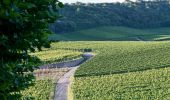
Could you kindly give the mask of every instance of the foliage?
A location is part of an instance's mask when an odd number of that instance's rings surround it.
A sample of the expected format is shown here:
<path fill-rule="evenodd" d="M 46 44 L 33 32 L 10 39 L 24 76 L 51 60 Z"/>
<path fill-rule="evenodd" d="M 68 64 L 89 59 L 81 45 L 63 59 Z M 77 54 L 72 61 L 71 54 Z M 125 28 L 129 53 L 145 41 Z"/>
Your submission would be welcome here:
<path fill-rule="evenodd" d="M 55 85 L 52 80 L 38 80 L 36 81 L 34 86 L 30 86 L 28 89 L 21 91 L 22 96 L 22 100 L 49 100 L 50 98 L 51 93 L 55 90 L 54 89 Z"/>
<path fill-rule="evenodd" d="M 77 77 L 75 78 L 73 86 L 72 85 L 74 96 L 74 100 L 169 100 L 170 94 L 170 68 L 164 68 L 160 69 L 156 69 L 144 71 L 135 72 L 129 73 L 120 74 L 106 75 L 102 76 L 82 77 Z"/>
<path fill-rule="evenodd" d="M 129 0 L 126 0 L 126 2 L 120 3 L 105 3 L 95 4 L 91 3 L 87 4 L 82 3 L 66 4 L 64 8 L 60 10 L 61 13 L 64 17 L 60 20 L 55 22 L 54 24 L 50 25 L 51 29 L 56 33 L 66 33 L 74 31 L 82 30 L 87 29 L 98 27 L 107 26 L 123 26 L 137 28 L 150 28 L 165 27 L 169 27 L 170 25 L 170 14 L 169 16 L 170 10 L 170 5 L 168 0 L 138 0 L 137 2 L 133 2 Z"/>
<path fill-rule="evenodd" d="M 28 54 L 28 50 L 32 52 L 36 49 L 37 47 L 40 51 L 42 46 L 49 47 L 49 42 L 47 41 L 47 37 L 49 33 L 51 33 L 48 28 L 48 23 L 52 23 L 53 22 L 59 17 L 58 12 L 58 8 L 63 6 L 62 3 L 57 0 L 1 0 L 0 3 L 0 57 L 0 66 L 1 64 L 0 71 L 0 98 L 5 99 L 11 99 L 19 97 L 18 94 L 14 94 L 14 92 L 18 93 L 21 90 L 25 88 L 30 84 L 33 77 L 31 74 L 27 75 L 24 74 L 24 72 L 28 72 L 33 71 L 33 67 L 35 61 L 36 63 L 38 60 L 29 56 Z"/>

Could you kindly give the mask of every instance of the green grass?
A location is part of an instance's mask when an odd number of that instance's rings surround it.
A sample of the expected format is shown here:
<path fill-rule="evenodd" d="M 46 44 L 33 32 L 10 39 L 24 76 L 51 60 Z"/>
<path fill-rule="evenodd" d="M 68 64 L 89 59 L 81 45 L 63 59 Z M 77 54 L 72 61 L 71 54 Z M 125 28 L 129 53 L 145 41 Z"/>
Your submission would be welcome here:
<path fill-rule="evenodd" d="M 141 40 L 146 41 L 154 41 L 155 39 L 159 40 L 160 37 L 168 38 L 166 39 L 167 41 L 170 37 L 170 28 L 166 28 L 148 29 L 136 29 L 124 27 L 100 27 L 98 28 L 88 29 L 80 31 L 68 33 L 60 34 L 54 34 L 49 37 L 50 40 L 56 40 L 73 41 L 137 41 Z"/>
<path fill-rule="evenodd" d="M 85 63 L 80 66 L 76 72 L 74 81 L 72 89 L 73 89 L 74 100 L 169 100 L 170 98 L 170 58 L 170 42 L 127 42 L 129 41 L 115 42 L 108 41 L 102 42 L 94 42 L 96 41 L 86 42 L 82 41 L 80 42 L 65 42 L 53 43 L 52 46 L 53 49 L 58 48 L 62 48 L 81 49 L 88 48 L 92 49 L 96 55 L 94 58 Z"/>

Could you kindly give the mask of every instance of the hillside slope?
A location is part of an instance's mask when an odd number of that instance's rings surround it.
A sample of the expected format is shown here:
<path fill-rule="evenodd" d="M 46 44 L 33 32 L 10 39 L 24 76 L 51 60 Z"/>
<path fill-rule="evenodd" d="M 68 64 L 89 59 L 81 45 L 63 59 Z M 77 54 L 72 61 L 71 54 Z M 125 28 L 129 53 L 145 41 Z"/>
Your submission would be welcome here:
<path fill-rule="evenodd" d="M 138 29 L 123 27 L 101 27 L 97 28 L 89 29 L 86 30 L 69 33 L 59 34 L 53 34 L 48 38 L 51 40 L 56 40 L 73 41 L 154 41 L 165 40 L 169 40 L 170 36 L 170 28 L 165 28 L 149 29 L 141 30 L 143 29 Z"/>
<path fill-rule="evenodd" d="M 120 42 L 120 41 L 116 42 L 110 41 L 76 41 L 72 42 L 63 42 L 53 43 L 52 46 L 53 49 L 82 49 L 88 48 L 92 49 L 95 54 L 95 57 L 80 66 L 76 72 L 75 75 L 72 87 L 74 100 L 170 100 L 170 60 L 170 42 L 165 41 L 163 42 L 144 42 L 124 41 Z"/>

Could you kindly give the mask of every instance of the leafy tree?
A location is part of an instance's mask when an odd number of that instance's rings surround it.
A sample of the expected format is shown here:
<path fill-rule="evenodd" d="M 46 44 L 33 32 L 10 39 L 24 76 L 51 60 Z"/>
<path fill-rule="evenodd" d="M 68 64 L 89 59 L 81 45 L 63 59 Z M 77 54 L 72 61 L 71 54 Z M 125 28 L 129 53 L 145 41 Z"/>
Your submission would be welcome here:
<path fill-rule="evenodd" d="M 135 1 L 127 0 L 125 2 L 121 3 L 101 3 L 95 4 L 91 3 L 87 4 L 80 3 L 70 4 L 66 4 L 64 8 L 60 10 L 61 14 L 64 16 L 60 21 L 50 26 L 52 30 L 56 33 L 61 33 L 75 31 L 104 26 L 123 26 L 135 28 L 149 28 L 166 27 L 170 27 L 170 5 L 169 0 L 139 0 Z M 56 26 L 60 26 L 62 28 L 57 29 L 58 27 Z M 71 24 L 67 22 L 72 22 L 72 24 Z M 72 27 L 69 25 L 73 25 Z"/>
<path fill-rule="evenodd" d="M 20 97 L 20 90 L 24 89 L 30 85 L 33 81 L 33 75 L 29 72 L 32 72 L 34 68 L 33 69 L 33 65 L 35 65 L 38 60 L 36 58 L 29 56 L 28 52 L 34 52 L 36 49 L 41 50 L 42 47 L 49 47 L 50 45 L 47 39 L 48 34 L 52 33 L 51 32 L 48 25 L 49 23 L 53 23 L 58 17 L 59 19 L 58 9 L 63 6 L 63 4 L 57 0 L 0 0 L 0 99 L 6 99 L 10 100 L 15 98 L 16 99 Z"/>

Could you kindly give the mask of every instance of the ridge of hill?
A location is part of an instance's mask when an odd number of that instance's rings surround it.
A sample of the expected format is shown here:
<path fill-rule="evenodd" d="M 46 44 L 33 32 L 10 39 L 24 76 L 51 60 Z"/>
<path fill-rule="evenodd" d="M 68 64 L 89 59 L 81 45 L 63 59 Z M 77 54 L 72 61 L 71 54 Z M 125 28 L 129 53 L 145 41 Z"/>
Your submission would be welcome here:
<path fill-rule="evenodd" d="M 125 27 L 116 27 L 111 26 L 107 27 L 101 27 L 89 29 L 84 30 L 80 31 L 73 32 L 60 34 L 53 34 L 49 36 L 49 40 L 50 40 L 57 41 L 55 40 L 64 41 L 158 41 L 169 40 L 170 38 L 170 28 L 166 27 L 166 28 L 146 29 L 137 29 Z"/>

